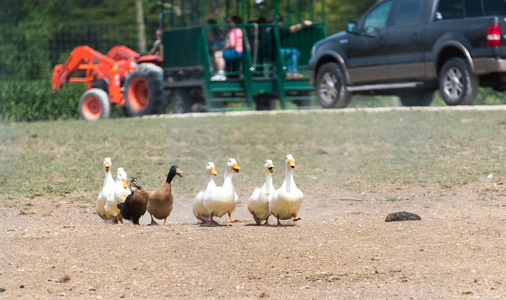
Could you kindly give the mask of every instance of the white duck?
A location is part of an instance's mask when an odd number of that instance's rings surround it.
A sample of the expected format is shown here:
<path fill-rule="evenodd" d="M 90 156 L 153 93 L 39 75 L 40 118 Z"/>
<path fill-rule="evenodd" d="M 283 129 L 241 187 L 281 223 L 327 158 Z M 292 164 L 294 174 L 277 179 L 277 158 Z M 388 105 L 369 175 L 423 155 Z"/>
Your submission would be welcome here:
<path fill-rule="evenodd" d="M 104 219 L 104 222 L 107 222 L 108 219 L 112 216 L 106 212 L 105 207 L 107 200 L 108 195 L 114 193 L 114 188 L 115 184 L 114 180 L 110 171 L 112 164 L 111 159 L 108 157 L 104 159 L 105 175 L 103 186 L 102 190 L 100 191 L 95 204 L 96 211 L 99 216 Z"/>
<path fill-rule="evenodd" d="M 275 191 L 269 201 L 269 208 L 271 212 L 277 219 L 277 225 L 282 226 L 279 219 L 286 220 L 292 218 L 295 222 L 301 219 L 296 215 L 300 209 L 303 199 L 303 193 L 297 187 L 293 178 L 295 163 L 294 157 L 290 154 L 286 156 L 285 164 L 286 163 L 285 179 L 281 187 Z"/>
<path fill-rule="evenodd" d="M 265 181 L 264 185 L 260 188 L 255 188 L 255 189 L 250 197 L 247 202 L 247 207 L 249 211 L 252 215 L 257 225 L 260 225 L 262 220 L 266 220 L 265 221 L 264 225 L 268 225 L 268 219 L 270 215 L 269 204 L 268 200 L 269 198 L 275 190 L 272 181 L 272 177 L 274 166 L 272 160 L 266 160 L 264 165 L 265 177 Z"/>
<path fill-rule="evenodd" d="M 118 168 L 116 180 L 114 189 L 114 193 L 108 194 L 107 201 L 105 207 L 106 212 L 115 217 L 119 225 L 122 225 L 120 210 L 117 206 L 118 203 L 123 203 L 127 197 L 127 196 L 131 194 L 131 191 L 127 183 L 127 174 L 123 168 Z"/>
<path fill-rule="evenodd" d="M 239 173 L 240 169 L 235 159 L 230 158 L 227 162 L 224 174 L 224 181 L 223 185 L 214 189 L 211 193 L 209 197 L 204 200 L 204 205 L 206 209 L 210 216 L 209 221 L 209 225 L 212 226 L 219 225 L 213 219 L 214 216 L 221 217 L 226 213 L 231 213 L 235 209 L 237 204 L 236 199 L 236 195 L 234 186 L 232 182 L 232 178 L 235 173 Z M 232 220 L 230 216 L 229 221 Z"/>
<path fill-rule="evenodd" d="M 207 184 L 206 188 L 200 191 L 197 195 L 194 200 L 193 208 L 193 212 L 196 218 L 204 222 L 208 221 L 210 216 L 206 209 L 204 205 L 204 200 L 209 197 L 211 193 L 216 187 L 213 176 L 217 176 L 217 172 L 215 168 L 215 164 L 212 162 L 208 162 L 206 165 Z"/>
<path fill-rule="evenodd" d="M 230 211 L 228 212 L 227 213 L 229 217 L 230 218 L 226 221 L 229 222 L 236 222 L 237 220 L 233 218 Z M 237 193 L 235 191 L 234 194 L 234 201 L 236 205 L 236 207 L 239 202 L 239 198 Z"/>

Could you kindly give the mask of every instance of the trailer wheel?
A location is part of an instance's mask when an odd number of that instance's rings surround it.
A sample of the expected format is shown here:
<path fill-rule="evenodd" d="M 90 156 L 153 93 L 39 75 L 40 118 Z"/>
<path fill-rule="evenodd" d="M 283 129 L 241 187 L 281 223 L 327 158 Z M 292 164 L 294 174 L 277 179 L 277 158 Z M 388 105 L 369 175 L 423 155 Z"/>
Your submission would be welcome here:
<path fill-rule="evenodd" d="M 461 58 L 452 58 L 444 64 L 439 75 L 439 82 L 441 94 L 443 99 L 447 105 L 471 105 L 477 95 L 479 82 L 477 76 L 471 72 L 471 70 L 467 62 Z"/>
<path fill-rule="evenodd" d="M 110 117 L 111 107 L 107 93 L 101 89 L 96 88 L 92 88 L 84 93 L 81 97 L 79 103 L 79 112 L 81 117 L 86 120 L 91 121 L 101 119 L 106 119 Z"/>
<path fill-rule="evenodd" d="M 258 94 L 254 96 L 254 99 L 256 103 L 256 109 L 260 111 L 261 110 L 276 110 L 276 99 L 275 95 L 271 94 Z"/>
<path fill-rule="evenodd" d="M 324 108 L 345 108 L 349 104 L 350 96 L 346 89 L 346 81 L 343 72 L 338 64 L 330 62 L 323 65 L 317 73 L 315 88 L 319 103 Z"/>
<path fill-rule="evenodd" d="M 182 89 L 175 89 L 172 95 L 172 98 L 173 110 L 175 114 L 181 114 L 190 112 L 193 103 L 188 90 Z"/>
<path fill-rule="evenodd" d="M 403 106 L 430 106 L 433 100 L 435 90 L 425 89 L 407 89 L 399 92 L 398 95 Z"/>
<path fill-rule="evenodd" d="M 299 107 L 307 107 L 311 106 L 311 101 L 310 99 L 304 99 L 306 100 L 302 100 L 294 101 L 294 103 Z M 309 98 L 311 96 L 311 92 L 309 91 L 299 91 L 298 96 L 301 97 L 307 97 Z"/>
<path fill-rule="evenodd" d="M 167 102 L 163 95 L 163 73 L 161 68 L 155 65 L 147 67 L 146 64 L 141 64 L 130 73 L 126 79 L 124 87 L 125 107 L 125 111 L 128 116 L 139 116 L 160 113 L 164 113 L 167 106 Z"/>

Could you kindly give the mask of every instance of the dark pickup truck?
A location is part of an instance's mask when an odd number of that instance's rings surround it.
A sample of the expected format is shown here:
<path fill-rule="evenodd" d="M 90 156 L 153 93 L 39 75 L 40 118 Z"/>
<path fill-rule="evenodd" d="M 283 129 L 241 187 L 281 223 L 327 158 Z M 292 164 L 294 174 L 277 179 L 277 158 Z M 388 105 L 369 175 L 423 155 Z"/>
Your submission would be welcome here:
<path fill-rule="evenodd" d="M 479 86 L 487 86 L 499 91 L 506 91 L 506 0 L 384 0 L 371 7 L 357 22 L 348 22 L 346 32 L 341 32 L 328 37 L 314 44 L 309 65 L 319 102 L 325 108 L 342 108 L 348 105 L 351 94 L 379 94 L 399 96 L 402 104 L 406 106 L 425 106 L 431 104 L 435 90 L 439 89 L 443 98 L 447 105 L 471 105 L 477 94 Z"/>

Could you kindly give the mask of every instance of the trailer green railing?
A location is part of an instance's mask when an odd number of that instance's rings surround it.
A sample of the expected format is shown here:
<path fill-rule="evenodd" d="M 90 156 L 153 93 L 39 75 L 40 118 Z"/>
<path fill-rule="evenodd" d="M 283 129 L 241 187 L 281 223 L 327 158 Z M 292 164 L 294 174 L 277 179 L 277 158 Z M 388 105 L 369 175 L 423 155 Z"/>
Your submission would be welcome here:
<path fill-rule="evenodd" d="M 175 112 L 247 110 L 260 109 L 304 109 L 320 107 L 316 101 L 313 86 L 310 81 L 310 73 L 307 67 L 313 44 L 326 36 L 324 22 L 315 22 L 310 26 L 305 27 L 281 40 L 279 24 L 250 22 L 236 25 L 243 31 L 243 55 L 239 61 L 227 64 L 226 71 L 227 81 L 212 81 L 211 78 L 215 73 L 209 37 L 211 33 L 226 31 L 225 25 L 202 24 L 201 17 L 198 22 L 177 28 L 164 28 L 162 38 L 164 49 L 163 67 L 166 89 L 170 89 Z M 294 48 L 300 51 L 298 67 L 300 78 L 287 78 L 285 61 L 281 53 L 281 48 Z M 236 11 L 247 18 L 247 13 L 239 8 L 245 1 L 241 0 L 236 2 Z M 287 21 L 294 17 L 304 18 L 300 15 L 288 14 Z M 315 15 L 310 10 L 309 15 Z M 293 25 L 289 23 L 284 26 Z"/>

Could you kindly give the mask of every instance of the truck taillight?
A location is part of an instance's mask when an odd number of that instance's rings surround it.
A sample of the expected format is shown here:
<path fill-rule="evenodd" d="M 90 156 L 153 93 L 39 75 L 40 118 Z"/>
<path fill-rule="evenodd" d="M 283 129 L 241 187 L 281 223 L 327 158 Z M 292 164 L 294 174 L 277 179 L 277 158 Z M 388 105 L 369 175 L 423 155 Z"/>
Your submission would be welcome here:
<path fill-rule="evenodd" d="M 501 30 L 500 26 L 496 25 L 493 25 L 488 28 L 487 37 L 487 46 L 491 47 L 496 46 L 500 46 L 501 44 Z"/>

